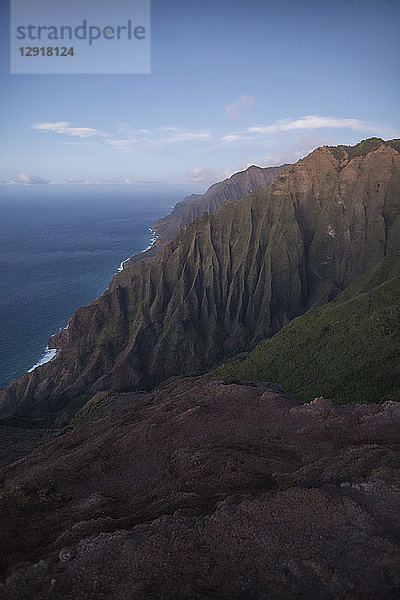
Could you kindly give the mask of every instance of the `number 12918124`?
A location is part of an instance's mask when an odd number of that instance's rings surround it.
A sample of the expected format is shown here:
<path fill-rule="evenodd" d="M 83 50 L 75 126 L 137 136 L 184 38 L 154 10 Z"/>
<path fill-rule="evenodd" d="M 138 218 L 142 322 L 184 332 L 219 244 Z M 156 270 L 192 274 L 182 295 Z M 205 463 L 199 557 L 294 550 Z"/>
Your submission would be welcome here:
<path fill-rule="evenodd" d="M 74 56 L 74 48 L 72 47 L 69 48 L 65 47 L 20 47 L 19 50 L 20 55 L 29 57 L 40 56 L 59 56 L 63 57 L 68 56 Z"/>

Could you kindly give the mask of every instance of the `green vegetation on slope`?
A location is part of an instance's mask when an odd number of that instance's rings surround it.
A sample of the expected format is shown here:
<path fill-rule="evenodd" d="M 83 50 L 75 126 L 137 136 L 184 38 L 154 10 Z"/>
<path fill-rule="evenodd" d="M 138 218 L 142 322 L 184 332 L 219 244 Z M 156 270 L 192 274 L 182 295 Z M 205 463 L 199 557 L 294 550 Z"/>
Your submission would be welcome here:
<path fill-rule="evenodd" d="M 230 374 L 246 380 L 261 381 L 277 381 L 305 402 L 319 396 L 329 397 L 339 403 L 383 401 L 389 399 L 400 400 L 400 252 L 387 257 L 378 265 L 355 281 L 333 302 L 318 309 L 312 310 L 295 319 L 271 338 L 259 344 L 245 360 L 224 365 L 213 372 L 219 374 Z"/>
<path fill-rule="evenodd" d="M 328 148 L 334 156 L 339 160 L 343 158 L 345 153 L 350 160 L 355 158 L 364 156 L 370 152 L 378 150 L 381 145 L 384 144 L 393 148 L 398 151 L 400 151 L 400 140 L 396 139 L 385 141 L 380 138 L 374 137 L 362 141 L 354 146 L 349 146 L 341 145 L 330 147 Z"/>

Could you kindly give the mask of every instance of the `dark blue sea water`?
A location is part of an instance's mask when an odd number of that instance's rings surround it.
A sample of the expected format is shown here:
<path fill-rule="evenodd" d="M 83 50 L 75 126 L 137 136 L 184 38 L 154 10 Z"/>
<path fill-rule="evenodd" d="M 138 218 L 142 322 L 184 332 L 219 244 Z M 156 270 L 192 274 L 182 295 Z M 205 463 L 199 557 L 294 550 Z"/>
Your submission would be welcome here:
<path fill-rule="evenodd" d="M 3 185 L 0 189 L 0 388 L 4 387 L 29 369 L 41 359 L 50 336 L 63 328 L 76 309 L 92 301 L 102 293 L 124 259 L 148 247 L 153 235 L 148 229 L 156 219 L 168 213 L 171 207 L 193 190 L 185 189 L 158 189 L 154 187 L 113 185 L 33 185 L 29 186 Z"/>

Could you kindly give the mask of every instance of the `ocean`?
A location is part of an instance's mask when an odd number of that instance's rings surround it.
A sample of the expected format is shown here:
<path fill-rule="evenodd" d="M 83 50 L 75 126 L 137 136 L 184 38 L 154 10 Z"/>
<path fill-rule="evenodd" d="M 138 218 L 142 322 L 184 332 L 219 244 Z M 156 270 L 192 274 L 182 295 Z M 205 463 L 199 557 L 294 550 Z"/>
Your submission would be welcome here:
<path fill-rule="evenodd" d="M 169 213 L 172 206 L 193 190 L 168 186 L 167 191 L 158 186 L 130 185 L 4 185 L 0 186 L 0 390 L 43 360 L 49 337 L 63 328 L 76 309 L 93 301 L 106 289 L 110 280 L 126 258 L 147 248 L 151 243 L 154 234 L 149 229 L 155 220 Z"/>

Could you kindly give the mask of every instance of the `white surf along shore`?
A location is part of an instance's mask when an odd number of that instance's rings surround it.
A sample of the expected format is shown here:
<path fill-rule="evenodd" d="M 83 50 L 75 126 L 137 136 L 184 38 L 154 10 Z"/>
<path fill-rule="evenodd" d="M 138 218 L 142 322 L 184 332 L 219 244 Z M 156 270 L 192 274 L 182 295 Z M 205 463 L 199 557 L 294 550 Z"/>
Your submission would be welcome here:
<path fill-rule="evenodd" d="M 37 363 L 28 370 L 28 374 L 34 370 L 38 367 L 48 362 L 53 359 L 56 355 L 57 351 L 56 349 L 51 349 L 47 347 L 43 355 L 39 361 L 38 363 Z"/>
<path fill-rule="evenodd" d="M 27 372 L 29 373 L 33 371 L 38 367 L 50 361 L 56 357 L 57 353 L 57 349 L 51 349 L 47 346 L 43 354 L 38 362 L 30 368 Z M 154 244 L 157 241 L 158 237 L 150 227 L 149 230 L 153 235 L 148 246 L 140 252 L 145 252 L 151 248 Z M 122 271 L 124 268 L 124 264 L 132 257 L 128 257 L 128 258 L 121 262 L 120 266 L 118 268 L 117 273 Z M 66 327 L 60 328 L 59 332 L 64 329 L 68 329 L 68 323 Z"/>
<path fill-rule="evenodd" d="M 47 346 L 43 354 L 38 362 L 27 371 L 29 373 L 33 371 L 38 367 L 54 359 L 57 353 L 57 349 L 51 349 Z M 58 330 L 60 331 L 68 329 L 69 324 L 67 323 L 66 327 L 62 327 Z"/>
<path fill-rule="evenodd" d="M 154 244 L 157 240 L 159 236 L 156 235 L 154 231 L 150 228 L 149 227 L 149 231 L 153 233 L 153 237 L 151 238 L 150 243 L 145 249 L 139 252 L 139 253 L 143 253 L 150 249 Z M 128 258 L 121 262 L 120 266 L 118 268 L 117 272 L 121 272 L 124 268 L 124 264 L 128 261 L 129 261 L 131 257 L 128 257 Z"/>

